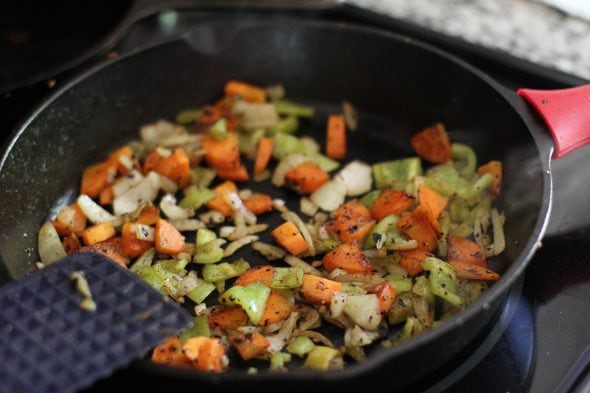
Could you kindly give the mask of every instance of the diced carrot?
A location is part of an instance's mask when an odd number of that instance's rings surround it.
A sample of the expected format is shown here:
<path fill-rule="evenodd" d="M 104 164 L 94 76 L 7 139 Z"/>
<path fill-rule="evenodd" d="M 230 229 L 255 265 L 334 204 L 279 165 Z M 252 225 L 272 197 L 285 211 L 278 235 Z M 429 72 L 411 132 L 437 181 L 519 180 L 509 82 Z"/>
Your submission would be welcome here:
<path fill-rule="evenodd" d="M 379 301 L 379 310 L 381 314 L 386 314 L 391 307 L 395 299 L 396 295 L 396 290 L 393 286 L 389 281 L 385 281 L 375 287 L 372 292 L 378 297 Z"/>
<path fill-rule="evenodd" d="M 381 220 L 387 216 L 393 214 L 398 215 L 406 211 L 412 207 L 414 200 L 412 197 L 401 191 L 389 190 L 389 189 L 381 192 L 371 207 L 370 212 L 371 212 L 371 216 L 377 220 Z"/>
<path fill-rule="evenodd" d="M 122 156 L 130 158 L 133 156 L 133 152 L 130 146 L 125 145 L 111 153 L 107 159 L 114 167 L 118 169 L 119 174 L 124 175 L 128 173 L 131 170 L 124 165 L 123 165 L 120 160 Z"/>
<path fill-rule="evenodd" d="M 216 196 L 215 198 L 207 202 L 206 206 L 210 209 L 218 211 L 226 217 L 232 216 L 233 211 L 231 205 L 227 202 L 224 196 L 224 192 L 230 191 L 236 193 L 238 192 L 236 186 L 233 182 L 228 180 L 220 184 L 216 187 L 213 190 Z"/>
<path fill-rule="evenodd" d="M 442 123 L 438 123 L 425 128 L 411 137 L 411 145 L 420 157 L 432 163 L 439 164 L 445 163 L 451 159 L 451 146 L 448 135 L 444 126 Z"/>
<path fill-rule="evenodd" d="M 59 234 L 65 236 L 73 233 L 79 236 L 81 235 L 85 228 L 87 223 L 87 219 L 77 203 L 62 207 L 58 213 L 54 221 L 54 225 Z"/>
<path fill-rule="evenodd" d="M 138 217 L 135 221 L 136 223 L 146 225 L 155 225 L 158 220 L 160 219 L 160 215 L 159 208 L 152 204 L 146 204 L 141 210 Z"/>
<path fill-rule="evenodd" d="M 78 252 L 93 252 L 100 253 L 106 256 L 114 261 L 123 267 L 127 267 L 128 258 L 125 257 L 122 250 L 121 237 L 114 237 L 109 240 L 87 246 L 81 247 Z"/>
<path fill-rule="evenodd" d="M 234 97 L 228 97 L 224 97 L 213 106 L 205 106 L 196 121 L 195 126 L 195 131 L 198 133 L 207 133 L 213 124 L 214 124 L 221 119 L 225 117 L 228 131 L 233 131 L 239 122 L 239 118 L 231 113 L 231 108 L 234 101 Z"/>
<path fill-rule="evenodd" d="M 137 224 L 128 222 L 123 225 L 121 232 L 122 244 L 123 251 L 125 256 L 132 258 L 138 257 L 150 248 L 153 247 L 154 242 L 145 240 L 138 239 L 136 234 Z"/>
<path fill-rule="evenodd" d="M 303 281 L 300 290 L 306 300 L 312 303 L 320 303 L 328 306 L 331 302 L 332 294 L 337 292 L 341 292 L 342 288 L 342 283 L 337 281 L 330 280 L 325 278 L 309 274 L 303 274 Z"/>
<path fill-rule="evenodd" d="M 239 81 L 233 80 L 229 80 L 225 85 L 224 89 L 225 95 L 229 96 L 233 96 L 237 95 L 249 102 L 254 103 L 262 103 L 266 102 L 266 92 L 262 88 L 249 84 Z"/>
<path fill-rule="evenodd" d="M 85 194 L 92 198 L 98 197 L 104 188 L 108 186 L 114 179 L 116 175 L 116 167 L 111 164 L 108 160 L 88 167 L 84 171 L 82 177 L 80 193 Z"/>
<path fill-rule="evenodd" d="M 105 206 L 112 204 L 114 197 L 113 187 L 111 186 L 107 186 L 107 187 L 103 189 L 99 196 L 99 201 L 100 205 Z"/>
<path fill-rule="evenodd" d="M 224 370 L 225 366 L 224 367 L 225 348 L 219 338 L 209 338 L 200 346 L 196 366 L 198 370 L 209 372 L 220 372 Z"/>
<path fill-rule="evenodd" d="M 422 273 L 424 269 L 421 263 L 423 259 L 432 255 L 431 253 L 421 248 L 399 251 L 400 256 L 399 265 L 412 277 Z"/>
<path fill-rule="evenodd" d="M 285 319 L 290 315 L 293 310 L 294 306 L 287 298 L 277 291 L 272 289 L 266 304 L 266 307 L 262 317 L 259 323 L 260 326 L 267 326 L 281 321 Z"/>
<path fill-rule="evenodd" d="M 149 152 L 144 160 L 142 170 L 144 175 L 146 175 L 151 171 L 155 171 L 155 169 L 160 162 L 165 158 L 159 154 L 157 150 L 153 149 L 155 150 L 153 150 Z"/>
<path fill-rule="evenodd" d="M 308 246 L 299 230 L 294 223 L 290 221 L 286 221 L 271 232 L 271 234 L 277 243 L 293 255 L 299 255 L 308 250 Z"/>
<path fill-rule="evenodd" d="M 435 230 L 439 231 L 440 227 L 438 220 L 439 217 L 446 207 L 448 203 L 448 198 L 441 195 L 439 193 L 423 184 L 418 187 L 418 197 L 419 205 L 423 207 L 432 225 Z"/>
<path fill-rule="evenodd" d="M 164 158 L 157 163 L 154 169 L 156 172 L 169 178 L 175 182 L 181 189 L 187 186 L 191 179 L 190 163 L 185 151 L 178 147 L 170 156 Z"/>
<path fill-rule="evenodd" d="M 235 132 L 229 132 L 226 138 L 218 140 L 209 135 L 204 136 L 201 143 L 205 151 L 205 160 L 213 167 L 218 170 L 226 170 L 230 171 L 240 167 L 239 143 L 237 135 Z"/>
<path fill-rule="evenodd" d="M 185 246 L 184 236 L 171 224 L 167 221 L 163 219 L 159 219 L 155 225 L 155 247 L 157 252 L 160 253 L 170 255 L 174 255 L 184 250 Z"/>
<path fill-rule="evenodd" d="M 195 336 L 187 339 L 182 345 L 182 351 L 191 361 L 191 365 L 195 365 L 192 362 L 196 361 L 199 355 L 199 351 L 202 345 L 211 338 L 204 336 Z"/>
<path fill-rule="evenodd" d="M 466 279 L 488 281 L 495 281 L 501 279 L 499 274 L 488 269 L 477 265 L 461 262 L 456 261 L 450 263 L 456 270 L 457 277 Z"/>
<path fill-rule="evenodd" d="M 349 242 L 357 241 L 361 242 L 369 235 L 376 223 L 371 217 L 370 211 L 366 207 L 356 200 L 350 200 L 338 208 L 334 213 L 335 217 L 331 229 L 326 228 L 331 232 L 335 233 L 342 241 Z"/>
<path fill-rule="evenodd" d="M 249 180 L 249 175 L 245 166 L 241 164 L 239 167 L 231 170 L 225 169 L 216 168 L 215 170 L 218 177 L 224 180 L 229 180 L 237 182 L 245 182 Z"/>
<path fill-rule="evenodd" d="M 343 115 L 332 114 L 328 116 L 326 144 L 326 154 L 330 157 L 336 159 L 345 159 L 347 148 L 346 135 L 345 120 Z"/>
<path fill-rule="evenodd" d="M 237 327 L 245 326 L 248 322 L 248 316 L 242 307 L 238 306 L 233 306 L 229 307 L 224 307 L 216 310 L 208 316 L 208 323 L 211 328 L 219 327 L 223 330 L 231 330 L 239 328 Z"/>
<path fill-rule="evenodd" d="M 98 243 L 103 242 L 115 236 L 116 232 L 114 226 L 112 222 L 108 221 L 103 223 L 93 225 L 85 229 L 82 233 L 82 238 L 85 245 L 92 245 Z"/>
<path fill-rule="evenodd" d="M 267 167 L 271 157 L 274 145 L 274 142 L 272 138 L 268 138 L 262 137 L 259 142 L 254 166 L 254 174 L 256 175 L 262 173 Z"/>
<path fill-rule="evenodd" d="M 328 181 L 329 177 L 328 173 L 322 169 L 316 164 L 312 162 L 306 162 L 294 167 L 285 173 L 284 177 L 287 184 L 291 186 L 301 193 L 307 194 L 312 193 Z"/>
<path fill-rule="evenodd" d="M 501 161 L 493 160 L 483 165 L 478 168 L 478 174 L 481 176 L 486 173 L 491 173 L 494 178 L 492 185 L 492 191 L 497 197 L 500 193 L 502 180 L 502 173 L 503 169 Z"/>
<path fill-rule="evenodd" d="M 153 350 L 151 359 L 154 363 L 173 366 L 192 367 L 192 361 L 183 353 L 181 344 L 177 337 L 168 337 Z"/>
<path fill-rule="evenodd" d="M 79 251 L 79 250 L 81 246 L 79 239 L 75 234 L 72 233 L 63 238 L 62 243 L 62 244 L 67 255 L 71 255 Z"/>
<path fill-rule="evenodd" d="M 337 268 L 342 269 L 351 274 L 372 274 L 372 267 L 362 249 L 355 243 L 341 243 L 326 254 L 323 258 L 323 266 L 329 273 Z"/>
<path fill-rule="evenodd" d="M 238 332 L 233 334 L 229 335 L 229 340 L 231 344 L 238 352 L 241 358 L 245 361 L 249 360 L 264 353 L 266 349 L 271 343 L 261 334 L 257 332 L 250 333 L 242 332 Z"/>
<path fill-rule="evenodd" d="M 272 198 L 268 195 L 260 193 L 253 193 L 251 196 L 243 200 L 243 202 L 246 208 L 256 215 L 259 215 L 268 212 L 272 210 Z"/>
<path fill-rule="evenodd" d="M 418 242 L 419 246 L 431 252 L 437 247 L 437 233 L 431 224 L 426 213 L 421 206 L 418 206 L 412 213 L 405 216 L 398 221 L 397 225 L 401 232 L 410 238 Z"/>
<path fill-rule="evenodd" d="M 262 265 L 260 266 L 252 267 L 242 274 L 235 280 L 234 285 L 245 286 L 254 283 L 259 283 L 268 286 L 272 283 L 273 275 L 274 271 L 272 265 Z"/>
<path fill-rule="evenodd" d="M 447 258 L 449 262 L 459 262 L 476 265 L 485 268 L 487 265 L 486 256 L 479 245 L 473 241 L 456 236 L 448 236 L 448 245 Z"/>

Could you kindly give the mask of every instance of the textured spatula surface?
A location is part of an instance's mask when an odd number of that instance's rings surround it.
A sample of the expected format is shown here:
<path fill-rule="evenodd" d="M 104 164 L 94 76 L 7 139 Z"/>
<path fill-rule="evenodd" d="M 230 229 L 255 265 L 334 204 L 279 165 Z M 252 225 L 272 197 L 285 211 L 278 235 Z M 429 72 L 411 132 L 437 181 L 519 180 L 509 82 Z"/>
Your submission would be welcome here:
<path fill-rule="evenodd" d="M 192 319 L 187 311 L 172 301 L 164 299 L 162 295 L 128 271 L 102 256 L 90 253 L 80 253 L 71 256 L 23 278 L 0 288 L 0 392 L 72 392 L 88 386 L 98 379 L 109 376 L 114 370 L 125 366 L 135 359 L 144 355 L 167 336 L 176 334 L 189 324 Z M 79 307 L 83 297 L 76 289 L 70 278 L 74 271 L 83 271 L 96 304 L 96 311 L 86 311 Z"/>

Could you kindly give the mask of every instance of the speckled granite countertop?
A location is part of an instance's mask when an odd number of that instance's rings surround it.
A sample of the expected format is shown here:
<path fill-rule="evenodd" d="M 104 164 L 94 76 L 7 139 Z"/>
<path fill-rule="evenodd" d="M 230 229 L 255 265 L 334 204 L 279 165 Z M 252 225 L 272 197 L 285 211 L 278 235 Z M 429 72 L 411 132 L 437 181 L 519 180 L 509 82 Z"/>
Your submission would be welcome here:
<path fill-rule="evenodd" d="M 402 18 L 422 26 L 484 46 L 505 51 L 515 56 L 590 80 L 590 20 L 582 17 L 590 6 L 590 0 L 582 0 L 579 7 L 588 7 L 583 9 L 577 8 L 578 12 L 550 6 L 544 3 L 573 5 L 574 0 L 473 0 L 350 0 L 351 3 L 398 18 Z"/>

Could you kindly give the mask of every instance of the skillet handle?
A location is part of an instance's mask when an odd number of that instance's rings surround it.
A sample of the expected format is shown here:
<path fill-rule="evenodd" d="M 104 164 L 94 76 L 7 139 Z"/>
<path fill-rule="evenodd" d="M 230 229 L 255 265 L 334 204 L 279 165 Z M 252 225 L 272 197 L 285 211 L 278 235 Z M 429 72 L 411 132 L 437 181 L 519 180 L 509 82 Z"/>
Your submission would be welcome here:
<path fill-rule="evenodd" d="M 578 148 L 590 143 L 590 84 L 578 87 L 558 90 L 544 90 L 518 89 L 517 94 L 526 99 L 539 113 L 551 131 L 556 147 L 553 153 L 553 159 L 557 159 L 569 153 Z"/>

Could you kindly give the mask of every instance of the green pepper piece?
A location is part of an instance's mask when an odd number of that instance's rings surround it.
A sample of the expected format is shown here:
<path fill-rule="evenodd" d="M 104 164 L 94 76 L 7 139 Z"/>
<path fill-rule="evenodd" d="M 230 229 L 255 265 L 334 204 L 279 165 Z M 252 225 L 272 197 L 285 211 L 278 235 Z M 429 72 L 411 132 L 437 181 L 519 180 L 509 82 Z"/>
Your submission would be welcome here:
<path fill-rule="evenodd" d="M 251 267 L 245 259 L 241 259 L 231 263 L 226 262 L 217 264 L 210 264 L 203 267 L 202 272 L 203 278 L 208 281 L 214 283 L 224 281 L 230 278 L 239 276 Z"/>
<path fill-rule="evenodd" d="M 279 133 L 274 136 L 274 142 L 273 157 L 280 160 L 289 155 L 294 154 L 299 154 L 305 152 L 305 144 L 296 137 L 291 134 Z"/>
<path fill-rule="evenodd" d="M 219 302 L 226 305 L 238 305 L 242 307 L 247 314 L 252 323 L 257 325 L 260 321 L 264 313 L 267 301 L 271 291 L 270 288 L 258 283 L 254 283 L 246 286 L 233 286 L 224 292 L 219 298 Z"/>
<path fill-rule="evenodd" d="M 188 328 L 180 335 L 179 339 L 182 345 L 187 340 L 194 337 L 210 337 L 211 335 L 207 315 L 199 315 L 194 318 L 192 325 Z"/>
<path fill-rule="evenodd" d="M 487 172 L 479 178 L 476 181 L 471 187 L 460 195 L 468 201 L 470 201 L 479 196 L 485 191 L 489 189 L 493 183 L 494 179 L 493 175 L 491 173 Z"/>
<path fill-rule="evenodd" d="M 200 109 L 187 109 L 182 111 L 177 114 L 175 119 L 177 123 L 186 125 L 187 124 L 194 122 L 199 118 L 202 112 Z"/>
<path fill-rule="evenodd" d="M 195 254 L 193 260 L 194 263 L 209 265 L 220 261 L 223 257 L 224 251 L 218 243 L 217 239 L 214 239 L 201 245 L 197 245 Z"/>
<path fill-rule="evenodd" d="M 270 362 L 270 370 L 281 370 L 284 368 L 285 364 L 291 360 L 291 354 L 289 353 L 285 353 L 279 352 L 271 355 Z"/>
<path fill-rule="evenodd" d="M 370 209 L 381 193 L 381 191 L 379 190 L 373 190 L 362 196 L 359 200 L 359 202 L 369 209 Z"/>
<path fill-rule="evenodd" d="M 243 132 L 239 133 L 239 147 L 240 153 L 246 156 L 251 159 L 254 159 L 256 155 L 259 142 L 265 135 L 265 131 L 262 127 L 251 132 Z"/>
<path fill-rule="evenodd" d="M 340 163 L 337 161 L 330 158 L 323 154 L 315 152 L 316 153 L 306 153 L 306 155 L 310 156 L 317 164 L 321 169 L 329 173 L 340 167 Z"/>
<path fill-rule="evenodd" d="M 441 298 L 458 307 L 462 302 L 461 298 L 457 295 L 456 278 L 456 274 L 454 268 L 449 264 L 439 259 L 432 257 L 427 257 L 421 262 L 424 269 L 430 272 L 429 280 L 430 284 L 430 288 L 433 294 Z"/>
<path fill-rule="evenodd" d="M 195 184 L 199 187 L 205 188 L 209 186 L 214 179 L 216 175 L 215 171 L 209 168 L 200 167 L 196 167 L 191 169 L 191 184 Z"/>
<path fill-rule="evenodd" d="M 415 336 L 424 330 L 425 328 L 419 320 L 418 318 L 414 317 L 408 317 L 405 324 L 399 337 L 402 340 L 404 340 Z"/>
<path fill-rule="evenodd" d="M 339 351 L 337 349 L 321 345 L 316 345 L 309 353 L 304 363 L 304 367 L 311 369 L 318 370 L 329 370 L 330 362 L 339 355 Z"/>
<path fill-rule="evenodd" d="M 149 268 L 152 264 L 155 253 L 155 248 L 152 247 L 144 252 L 135 262 L 129 269 L 131 271 L 139 275 L 145 268 Z"/>
<path fill-rule="evenodd" d="M 298 130 L 299 126 L 299 121 L 297 117 L 293 115 L 290 115 L 280 120 L 273 125 L 268 127 L 267 130 L 271 136 L 280 133 L 294 133 Z"/>
<path fill-rule="evenodd" d="M 374 248 L 379 238 L 384 237 L 387 239 L 389 234 L 393 232 L 399 232 L 396 225 L 400 218 L 396 215 L 392 214 L 385 217 L 376 224 L 372 230 L 370 234 L 365 241 L 364 248 L 367 249 Z"/>
<path fill-rule="evenodd" d="M 419 157 L 412 157 L 408 158 L 374 164 L 372 167 L 373 175 L 377 188 L 382 189 L 399 180 L 408 181 L 422 174 L 422 169 L 421 162 Z"/>
<path fill-rule="evenodd" d="M 298 267 L 273 267 L 273 273 L 270 287 L 277 289 L 290 289 L 297 288 L 301 286 L 303 282 L 303 269 Z"/>
<path fill-rule="evenodd" d="M 457 194 L 463 197 L 464 194 L 470 191 L 471 185 L 467 180 L 461 177 L 452 163 L 446 163 L 434 167 L 429 170 L 424 180 L 426 185 L 446 197 L 450 197 L 454 194 Z"/>
<path fill-rule="evenodd" d="M 214 139 L 218 140 L 222 140 L 226 138 L 227 138 L 228 134 L 227 125 L 227 121 L 225 118 L 221 118 L 215 122 L 209 129 L 209 133 Z"/>
<path fill-rule="evenodd" d="M 460 175 L 466 178 L 471 177 L 475 172 L 477 164 L 477 158 L 475 153 L 472 148 L 466 145 L 458 143 L 453 143 L 451 146 L 451 154 L 453 159 L 456 159 L 464 162 L 461 170 L 460 171 Z"/>
<path fill-rule="evenodd" d="M 197 287 L 193 289 L 193 290 L 186 294 L 186 298 L 187 297 L 197 304 L 203 303 L 204 300 L 216 289 L 215 285 L 209 282 L 199 278 L 197 280 Z"/>
<path fill-rule="evenodd" d="M 429 279 L 424 276 L 420 276 L 416 278 L 415 282 L 412 287 L 411 290 L 414 294 L 418 295 L 426 299 L 429 304 L 435 304 L 435 297 L 430 287 L 430 283 Z"/>
<path fill-rule="evenodd" d="M 387 279 L 395 288 L 397 293 L 409 292 L 412 288 L 412 279 L 408 277 L 404 277 L 397 275 L 389 274 L 383 278 Z"/>
<path fill-rule="evenodd" d="M 164 294 L 167 295 L 167 292 L 163 288 L 163 283 L 164 279 L 156 270 L 153 266 L 151 266 L 141 270 L 138 274 L 140 278 L 141 278 L 145 281 L 151 286 L 155 289 Z"/>
<path fill-rule="evenodd" d="M 303 357 L 312 350 L 315 346 L 314 342 L 310 338 L 306 336 L 297 336 L 296 338 L 290 341 L 286 348 L 287 351 L 300 357 Z"/>
<path fill-rule="evenodd" d="M 275 102 L 275 107 L 278 114 L 283 115 L 292 115 L 300 117 L 304 117 L 308 118 L 313 117 L 315 111 L 314 107 L 294 102 L 290 100 L 281 99 Z"/>
<path fill-rule="evenodd" d="M 185 259 L 170 259 L 168 260 L 161 260 L 157 262 L 154 266 L 158 265 L 167 272 L 183 276 L 186 272 L 185 268 L 189 261 Z"/>
<path fill-rule="evenodd" d="M 203 204 L 215 198 L 215 193 L 211 190 L 207 188 L 196 188 L 198 189 L 193 189 L 186 194 L 183 199 L 179 202 L 179 206 L 183 208 L 192 208 L 196 210 L 200 208 Z"/>

